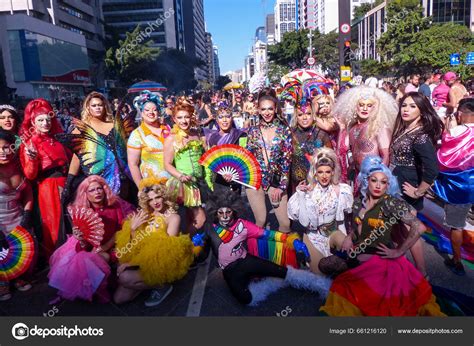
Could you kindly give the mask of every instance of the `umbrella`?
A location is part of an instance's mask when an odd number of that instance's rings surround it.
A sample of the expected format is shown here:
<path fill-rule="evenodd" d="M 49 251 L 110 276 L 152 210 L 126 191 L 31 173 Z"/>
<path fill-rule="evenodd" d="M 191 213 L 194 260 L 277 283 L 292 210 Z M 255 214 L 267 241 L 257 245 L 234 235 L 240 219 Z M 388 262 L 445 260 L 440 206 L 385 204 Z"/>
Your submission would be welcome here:
<path fill-rule="evenodd" d="M 281 78 L 281 83 L 283 86 L 289 82 L 293 81 L 297 81 L 302 84 L 307 80 L 309 79 L 313 79 L 318 82 L 323 83 L 328 83 L 327 79 L 317 72 L 313 70 L 307 69 L 296 69 L 285 75 Z"/>
<path fill-rule="evenodd" d="M 161 84 L 153 81 L 147 80 L 145 80 L 134 84 L 128 89 L 128 93 L 135 93 L 140 92 L 146 90 L 148 90 L 152 92 L 166 92 L 167 88 Z"/>
<path fill-rule="evenodd" d="M 223 89 L 226 91 L 233 89 L 240 89 L 244 87 L 239 83 L 234 82 L 230 82 L 226 84 Z"/>

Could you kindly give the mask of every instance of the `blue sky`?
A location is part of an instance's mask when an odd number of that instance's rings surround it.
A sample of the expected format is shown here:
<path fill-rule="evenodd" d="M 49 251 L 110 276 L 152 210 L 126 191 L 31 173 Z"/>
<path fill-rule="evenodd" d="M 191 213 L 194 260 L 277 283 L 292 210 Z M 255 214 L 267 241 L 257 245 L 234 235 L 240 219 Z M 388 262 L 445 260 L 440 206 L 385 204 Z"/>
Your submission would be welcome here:
<path fill-rule="evenodd" d="M 265 25 L 266 14 L 273 13 L 275 0 L 204 0 L 204 14 L 208 32 L 212 34 L 214 44 L 218 46 L 219 50 L 219 58 L 221 74 L 231 70 L 236 70 L 243 67 L 245 57 L 249 52 L 257 27 Z"/>

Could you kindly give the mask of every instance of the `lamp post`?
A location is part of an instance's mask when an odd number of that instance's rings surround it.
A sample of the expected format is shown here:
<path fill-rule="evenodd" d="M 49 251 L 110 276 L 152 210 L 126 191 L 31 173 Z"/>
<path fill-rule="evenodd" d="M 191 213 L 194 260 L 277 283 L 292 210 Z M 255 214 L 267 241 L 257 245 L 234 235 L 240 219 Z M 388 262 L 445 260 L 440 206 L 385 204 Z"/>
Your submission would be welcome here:
<path fill-rule="evenodd" d="M 310 28 L 310 31 L 308 35 L 309 41 L 309 45 L 308 49 L 309 53 L 309 57 L 312 58 L 312 41 L 313 35 L 312 28 Z"/>

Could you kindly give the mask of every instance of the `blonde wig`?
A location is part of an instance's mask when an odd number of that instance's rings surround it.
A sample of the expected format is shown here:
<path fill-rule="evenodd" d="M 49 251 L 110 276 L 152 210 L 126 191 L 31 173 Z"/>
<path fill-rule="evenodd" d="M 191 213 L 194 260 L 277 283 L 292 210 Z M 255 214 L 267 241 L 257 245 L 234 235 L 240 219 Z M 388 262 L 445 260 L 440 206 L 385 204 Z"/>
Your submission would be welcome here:
<path fill-rule="evenodd" d="M 102 117 L 102 121 L 109 122 L 113 120 L 113 114 L 110 105 L 108 101 L 103 94 L 94 91 L 87 95 L 83 103 L 81 114 L 81 118 L 85 123 L 89 123 L 89 122 L 92 117 L 89 110 L 90 104 L 93 98 L 97 98 L 102 100 L 104 107 Z"/>
<path fill-rule="evenodd" d="M 290 124 L 289 124 L 291 128 L 296 128 L 297 126 L 297 118 L 298 112 L 306 112 L 307 107 L 310 107 L 313 120 L 313 122 L 314 124 L 315 116 L 314 108 L 311 102 L 307 102 L 307 103 L 302 105 L 298 103 L 299 104 L 296 104 L 294 108 L 294 112 L 290 120 Z"/>
<path fill-rule="evenodd" d="M 395 100 L 391 95 L 380 89 L 362 85 L 343 92 L 337 99 L 333 111 L 333 115 L 349 129 L 350 128 L 357 123 L 357 113 L 356 111 L 359 100 L 364 99 L 373 99 L 376 103 L 375 115 L 368 119 L 369 124 L 368 131 L 368 138 L 369 140 L 373 139 L 378 131 L 383 128 L 393 129 L 398 112 L 398 106 Z"/>
<path fill-rule="evenodd" d="M 332 168 L 333 172 L 331 183 L 335 185 L 339 184 L 340 180 L 341 172 L 340 166 L 338 162 L 337 156 L 334 150 L 326 147 L 322 147 L 315 150 L 315 152 L 311 159 L 310 168 L 308 174 L 307 180 L 309 185 L 311 189 L 318 183 L 316 176 L 317 169 L 322 166 L 328 166 Z"/>
<path fill-rule="evenodd" d="M 167 179 L 163 178 L 150 177 L 144 179 L 140 181 L 138 199 L 140 208 L 149 214 L 153 214 L 153 209 L 149 205 L 150 198 L 148 197 L 148 193 L 153 191 L 159 196 L 164 199 L 164 209 L 163 213 L 176 213 L 178 207 L 176 203 L 172 201 L 169 195 L 168 191 L 166 187 L 166 183 Z"/>

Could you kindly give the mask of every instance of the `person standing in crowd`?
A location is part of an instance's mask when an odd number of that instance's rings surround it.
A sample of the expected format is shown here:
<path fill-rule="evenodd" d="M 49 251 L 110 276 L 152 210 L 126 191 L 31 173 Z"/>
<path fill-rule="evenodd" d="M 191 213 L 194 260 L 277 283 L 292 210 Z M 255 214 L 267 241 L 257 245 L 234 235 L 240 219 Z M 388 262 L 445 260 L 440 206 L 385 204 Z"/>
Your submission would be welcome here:
<path fill-rule="evenodd" d="M 174 106 L 174 102 L 172 98 L 173 97 L 168 96 L 166 99 L 165 104 L 166 102 L 166 107 L 164 111 L 165 123 L 166 125 L 170 126 L 170 129 L 173 125 L 172 116 L 172 110 Z"/>
<path fill-rule="evenodd" d="M 137 187 L 142 179 L 151 176 L 170 178 L 170 174 L 164 168 L 163 148 L 164 140 L 170 133 L 171 129 L 165 124 L 161 123 L 161 114 L 163 110 L 163 101 L 161 97 L 148 91 L 143 91 L 140 96 L 135 102 L 135 107 L 141 115 L 142 122 L 139 127 L 132 132 L 128 140 L 127 147 L 127 153 L 128 163 L 133 180 Z"/>
<path fill-rule="evenodd" d="M 30 230 L 32 223 L 33 197 L 31 186 L 28 180 L 24 177 L 18 164 L 18 159 L 15 154 L 15 136 L 7 130 L 0 129 L 0 247 L 3 247 L 3 238 L 18 226 Z M 8 300 L 12 297 L 10 289 L 11 282 L 0 278 L 0 302 Z M 24 275 L 14 281 L 14 287 L 20 291 L 26 291 L 32 288 L 30 283 L 24 280 L 26 277 Z M 34 268 L 35 263 L 30 264 L 30 268 Z"/>
<path fill-rule="evenodd" d="M 457 78 L 452 85 L 450 89 L 448 97 L 449 101 L 447 105 L 448 109 L 449 109 L 451 114 L 456 112 L 460 101 L 462 99 L 465 97 L 469 96 L 469 94 L 466 88 L 461 82 L 460 78 Z"/>
<path fill-rule="evenodd" d="M 78 181 L 90 175 L 98 175 L 103 177 L 114 193 L 126 199 L 128 195 L 131 176 L 128 166 L 126 154 L 127 138 L 132 129 L 124 126 L 124 123 L 120 116 L 114 117 L 106 98 L 101 93 L 92 92 L 85 98 L 81 115 L 81 120 L 75 119 L 73 121 L 75 128 L 72 133 L 64 135 L 61 141 L 70 145 L 75 154 L 69 167 L 68 177 L 63 197 L 63 202 L 67 202 L 73 198 L 74 188 L 78 185 Z"/>
<path fill-rule="evenodd" d="M 211 128 L 214 121 L 214 117 L 212 113 L 211 104 L 211 97 L 207 94 L 196 94 L 196 109 L 199 125 L 204 128 Z"/>
<path fill-rule="evenodd" d="M 301 181 L 297 187 L 294 195 L 288 201 L 288 215 L 291 220 L 297 220 L 307 231 L 303 239 L 309 250 L 311 259 L 310 266 L 312 272 L 320 273 L 318 265 L 321 258 L 330 256 L 333 248 L 345 251 L 350 251 L 349 243 L 351 235 L 351 229 L 347 230 L 344 221 L 350 221 L 350 214 L 352 210 L 353 198 L 352 189 L 349 185 L 340 183 L 340 169 L 336 154 L 331 148 L 318 148 L 311 159 L 311 164 L 306 180 Z"/>
<path fill-rule="evenodd" d="M 433 78 L 433 74 L 431 73 L 425 73 L 421 81 L 421 84 L 418 90 L 421 94 L 428 98 L 428 100 L 431 100 L 431 92 L 430 85 L 432 82 Z"/>
<path fill-rule="evenodd" d="M 175 123 L 170 135 L 165 139 L 164 146 L 164 167 L 171 176 L 167 183 L 170 195 L 177 203 L 182 204 L 187 208 L 188 228 L 188 232 L 194 235 L 197 231 L 201 229 L 205 222 L 205 214 L 204 210 L 201 206 L 206 200 L 209 189 L 213 190 L 212 177 L 212 172 L 198 163 L 200 158 L 206 149 L 205 145 L 206 139 L 193 128 L 198 124 L 194 114 L 194 108 L 183 95 L 177 102 L 173 110 L 173 120 Z"/>
<path fill-rule="evenodd" d="M 343 143 L 342 148 L 349 148 L 350 153 L 342 152 L 338 153 L 344 158 L 348 154 L 355 176 L 359 173 L 361 164 L 365 157 L 371 155 L 376 155 L 382 157 L 383 162 L 388 165 L 389 159 L 389 148 L 392 135 L 392 131 L 398 111 L 398 106 L 394 99 L 388 94 L 380 89 L 364 86 L 359 86 L 343 93 L 338 99 L 334 109 L 334 114 L 343 124 L 348 135 L 343 135 L 339 142 Z M 351 175 L 349 168 L 348 176 L 350 180 Z M 347 161 L 343 159 L 342 162 Z"/>
<path fill-rule="evenodd" d="M 418 74 L 413 74 L 409 76 L 409 81 L 407 84 L 405 88 L 405 94 L 407 94 L 411 92 L 417 92 L 419 87 L 420 81 L 420 75 Z"/>
<path fill-rule="evenodd" d="M 448 72 L 444 74 L 444 75 L 439 85 L 434 89 L 432 93 L 432 97 L 433 105 L 439 117 L 443 119 L 448 115 L 447 111 L 448 111 L 447 107 L 449 106 L 449 94 L 451 85 L 453 85 L 457 77 L 454 72 Z"/>
<path fill-rule="evenodd" d="M 474 188 L 472 184 L 472 179 L 474 168 L 474 98 L 465 98 L 460 101 L 457 112 L 457 116 L 459 125 L 444 132 L 440 149 L 437 154 L 439 165 L 441 172 L 433 188 L 434 192 L 445 201 L 445 224 L 449 227 L 451 231 L 450 235 L 453 257 L 445 260 L 446 266 L 457 275 L 465 275 L 465 270 L 461 260 L 461 246 L 463 242 L 463 231 L 466 225 L 466 220 L 469 212 L 474 202 Z"/>
<path fill-rule="evenodd" d="M 422 211 L 424 196 L 438 174 L 436 155 L 436 145 L 441 136 L 444 126 L 426 97 L 416 91 L 405 95 L 402 101 L 395 125 L 390 150 L 390 166 L 403 192 L 402 198 L 418 211 Z M 426 276 L 426 271 L 423 253 L 423 245 L 422 241 L 417 241 L 411 249 L 417 268 Z"/>
<path fill-rule="evenodd" d="M 258 104 L 258 109 L 260 117 L 259 125 L 250 128 L 248 134 L 247 148 L 256 158 L 260 165 L 262 172 L 262 187 L 257 191 L 247 188 L 246 193 L 258 227 L 264 227 L 267 219 L 266 196 L 267 194 L 273 207 L 279 224 L 279 231 L 286 233 L 290 232 L 290 224 L 287 213 L 287 190 L 289 182 L 289 177 L 291 157 L 293 150 L 290 130 L 285 121 L 281 119 L 277 106 L 278 102 L 273 96 L 267 95 L 259 97 Z"/>
<path fill-rule="evenodd" d="M 291 162 L 290 177 L 290 189 L 292 194 L 296 191 L 296 187 L 301 183 L 299 182 L 306 180 L 310 166 L 310 163 L 307 156 L 311 156 L 314 154 L 315 150 L 324 146 L 332 149 L 332 144 L 329 135 L 323 130 L 317 126 L 314 117 L 311 103 L 308 101 L 305 105 L 298 104 L 295 109 L 295 113 L 291 120 L 290 125 L 292 133 L 293 147 L 293 152 Z"/>

